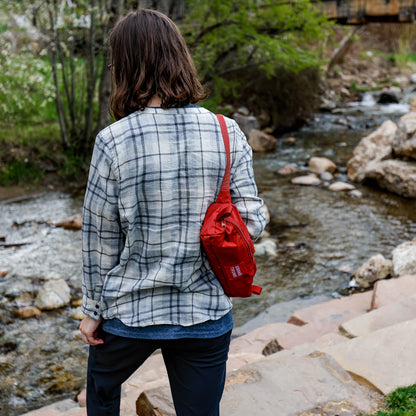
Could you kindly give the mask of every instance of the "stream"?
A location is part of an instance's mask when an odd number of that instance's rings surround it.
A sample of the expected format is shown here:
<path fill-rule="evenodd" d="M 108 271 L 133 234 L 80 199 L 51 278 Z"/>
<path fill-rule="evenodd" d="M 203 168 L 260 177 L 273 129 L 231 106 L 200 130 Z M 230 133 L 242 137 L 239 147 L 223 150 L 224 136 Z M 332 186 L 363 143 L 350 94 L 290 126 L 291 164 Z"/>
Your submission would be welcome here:
<path fill-rule="evenodd" d="M 407 104 L 376 105 L 370 94 L 361 102 L 329 112 L 315 115 L 304 128 L 278 138 L 277 151 L 254 155 L 254 166 L 259 192 L 266 203 L 271 215 L 268 231 L 277 244 L 277 256 L 258 257 L 257 284 L 263 286 L 262 294 L 256 297 L 234 300 L 235 325 L 240 326 L 273 304 L 301 297 L 309 297 L 323 294 L 335 297 L 350 294 L 351 274 L 370 257 L 380 252 L 388 258 L 392 249 L 403 242 L 413 239 L 416 234 L 416 212 L 413 201 L 362 185 L 356 185 L 363 195 L 358 199 L 347 193 L 329 191 L 325 185 L 313 186 L 291 185 L 290 177 L 278 176 L 277 170 L 290 163 L 307 172 L 307 161 L 312 156 L 323 156 L 332 160 L 338 167 L 337 180 L 347 181 L 346 164 L 359 140 L 389 118 L 395 121 L 409 110 Z M 81 296 L 81 233 L 54 227 L 50 224 L 81 212 L 82 198 L 56 192 L 47 192 L 29 197 L 0 201 L 0 381 L 0 415 L 15 416 L 68 397 L 73 398 L 85 385 L 87 348 L 78 338 L 79 322 L 71 317 Z M 70 306 L 52 311 L 45 311 L 38 318 L 20 319 L 14 312 L 21 306 L 31 305 L 42 282 L 57 278 L 64 278 L 71 288 L 72 302 Z M 296 140 L 285 140 L 291 136 Z"/>

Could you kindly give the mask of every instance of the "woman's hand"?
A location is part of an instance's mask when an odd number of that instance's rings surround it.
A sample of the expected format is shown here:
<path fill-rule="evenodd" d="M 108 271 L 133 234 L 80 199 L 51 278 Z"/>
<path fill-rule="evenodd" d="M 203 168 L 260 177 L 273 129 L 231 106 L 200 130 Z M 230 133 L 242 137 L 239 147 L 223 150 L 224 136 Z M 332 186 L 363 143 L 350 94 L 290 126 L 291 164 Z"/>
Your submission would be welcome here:
<path fill-rule="evenodd" d="M 95 320 L 87 316 L 81 321 L 80 327 L 79 327 L 84 343 L 95 346 L 96 345 L 102 344 L 105 342 L 100 338 L 98 338 L 97 334 L 97 330 L 102 320 L 102 318 L 99 320 Z"/>

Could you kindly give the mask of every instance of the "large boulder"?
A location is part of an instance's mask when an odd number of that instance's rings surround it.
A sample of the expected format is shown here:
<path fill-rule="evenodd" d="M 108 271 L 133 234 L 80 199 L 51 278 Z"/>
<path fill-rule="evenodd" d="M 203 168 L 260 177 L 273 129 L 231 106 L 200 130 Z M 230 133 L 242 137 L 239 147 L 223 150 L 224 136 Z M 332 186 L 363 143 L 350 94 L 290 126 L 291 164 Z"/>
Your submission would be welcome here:
<path fill-rule="evenodd" d="M 409 274 L 412 275 L 416 274 L 416 238 L 411 241 L 405 242 L 401 244 L 393 250 L 391 254 L 393 263 L 393 272 L 394 276 L 400 276 Z"/>
<path fill-rule="evenodd" d="M 366 166 L 363 173 L 365 178 L 373 180 L 382 188 L 399 195 L 408 198 L 416 198 L 416 163 L 408 162 L 400 160 L 383 160 L 381 161 L 373 161 Z"/>
<path fill-rule="evenodd" d="M 382 254 L 377 254 L 366 261 L 363 265 L 358 268 L 354 274 L 354 278 L 361 287 L 366 288 L 370 287 L 372 283 L 376 282 L 378 280 L 386 278 L 392 274 L 393 264 L 391 260 L 385 259 Z"/>
<path fill-rule="evenodd" d="M 248 142 L 252 148 L 256 152 L 260 152 L 271 151 L 275 149 L 277 141 L 277 139 L 273 136 L 257 129 L 252 129 L 248 136 Z"/>
<path fill-rule="evenodd" d="M 409 157 L 416 160 L 416 111 L 412 111 L 402 117 L 399 122 L 397 131 L 392 143 L 393 149 L 395 154 L 402 157 Z"/>
<path fill-rule="evenodd" d="M 353 152 L 353 158 L 349 160 L 347 165 L 348 173 L 348 178 L 353 181 L 362 182 L 365 178 L 365 170 L 368 163 L 372 161 L 378 161 L 386 159 L 392 156 L 392 142 L 397 130 L 397 125 L 393 122 L 389 120 L 383 123 L 378 129 L 369 135 L 363 138 Z"/>

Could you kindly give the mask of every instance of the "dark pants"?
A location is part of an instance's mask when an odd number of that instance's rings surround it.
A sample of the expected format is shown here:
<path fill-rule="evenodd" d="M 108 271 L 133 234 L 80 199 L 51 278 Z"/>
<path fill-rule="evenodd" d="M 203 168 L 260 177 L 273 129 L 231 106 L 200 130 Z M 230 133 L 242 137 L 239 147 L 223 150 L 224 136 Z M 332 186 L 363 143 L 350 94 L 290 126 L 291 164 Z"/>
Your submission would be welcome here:
<path fill-rule="evenodd" d="M 117 336 L 102 331 L 100 335 L 104 340 L 104 344 L 90 347 L 88 366 L 87 393 L 87 411 L 89 416 L 118 416 L 120 412 L 120 405 L 121 385 L 156 349 L 161 348 L 168 375 L 175 408 L 177 416 L 219 416 L 219 405 L 225 384 L 226 366 L 231 332 L 217 338 L 207 339 L 149 340 L 142 340 Z"/>

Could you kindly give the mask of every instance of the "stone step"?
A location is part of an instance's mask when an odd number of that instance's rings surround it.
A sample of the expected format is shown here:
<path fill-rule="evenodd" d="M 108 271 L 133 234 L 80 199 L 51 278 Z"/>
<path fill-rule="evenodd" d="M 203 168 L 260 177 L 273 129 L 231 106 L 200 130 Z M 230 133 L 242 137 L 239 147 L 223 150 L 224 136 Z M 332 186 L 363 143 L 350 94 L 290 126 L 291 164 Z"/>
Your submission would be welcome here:
<path fill-rule="evenodd" d="M 414 351 L 414 345 L 416 337 L 416 319 L 403 322 L 372 332 L 365 336 L 352 339 L 347 342 L 333 346 L 323 347 L 321 351 L 330 355 L 347 371 L 356 379 L 367 384 L 383 394 L 388 394 L 399 387 L 412 385 L 416 383 L 416 355 Z"/>
<path fill-rule="evenodd" d="M 87 416 L 86 408 L 82 408 L 77 405 L 77 406 L 74 407 L 66 412 L 61 414 L 61 416 Z"/>
<path fill-rule="evenodd" d="M 386 305 L 378 309 L 375 309 L 366 314 L 357 317 L 340 325 L 340 329 L 345 335 L 351 338 L 368 335 L 368 334 L 377 330 L 391 326 L 404 321 L 416 319 L 416 295 L 414 295 L 409 297 L 403 298 L 395 302 Z"/>
<path fill-rule="evenodd" d="M 297 311 L 291 316 L 288 322 L 299 326 L 314 323 L 318 327 L 321 325 L 327 328 L 330 326 L 335 329 L 342 323 L 368 312 L 370 308 L 372 296 L 372 291 L 366 291 L 368 292 L 359 293 L 346 297 L 311 306 Z"/>
<path fill-rule="evenodd" d="M 353 380 L 346 371 L 341 368 L 338 363 L 329 356 L 324 354 L 304 357 L 297 356 L 283 357 L 280 353 L 247 365 L 228 375 L 221 406 L 221 413 L 228 416 L 249 416 L 253 415 L 272 416 L 318 415 L 323 414 L 338 414 L 344 416 L 353 416 L 361 412 L 369 413 L 376 409 L 379 404 L 380 396 L 369 392 Z M 138 410 L 146 415 L 174 416 L 170 394 L 165 387 L 143 392 L 138 401 Z"/>
<path fill-rule="evenodd" d="M 384 280 L 380 280 L 375 283 L 371 303 L 371 310 L 380 308 L 403 298 L 416 294 L 416 275 L 405 275 L 400 277 Z"/>
<path fill-rule="evenodd" d="M 277 323 L 265 325 L 231 341 L 230 350 L 230 361 L 235 354 L 252 354 L 252 362 L 261 357 L 275 353 L 283 349 L 288 350 L 301 345 L 312 343 L 321 337 L 327 334 L 332 333 L 338 329 L 338 324 L 329 318 L 326 322 L 323 318 L 320 322 L 314 322 L 301 326 L 285 323 Z"/>
<path fill-rule="evenodd" d="M 74 400 L 68 399 L 60 401 L 39 409 L 26 413 L 21 416 L 61 416 L 74 409 L 79 409 L 78 404 Z"/>
<path fill-rule="evenodd" d="M 412 301 L 406 298 L 411 294 L 416 293 L 416 276 L 405 276 L 398 278 L 380 281 L 376 283 L 374 291 L 369 291 L 307 307 L 294 312 L 287 323 L 282 322 L 267 324 L 231 341 L 228 368 L 230 372 L 235 369 L 241 382 L 247 374 L 243 370 L 272 359 L 287 360 L 294 360 L 318 350 L 329 354 L 356 377 L 384 394 L 391 391 L 398 385 L 409 385 L 416 382 L 416 375 L 410 371 L 415 367 L 409 350 L 414 338 L 413 321 L 393 325 L 384 330 L 379 328 L 386 324 L 393 324 L 397 321 L 413 317 L 413 309 Z M 158 353 L 148 359 L 144 365 L 123 385 L 121 416 L 131 416 L 136 414 L 135 409 L 138 395 L 144 391 L 140 396 L 142 405 L 150 406 L 156 399 L 168 404 L 166 409 L 172 409 L 170 391 L 162 356 Z M 73 401 L 65 400 L 23 415 L 25 416 L 86 416 L 86 410 Z M 350 340 L 337 333 L 339 325 L 351 336 L 361 335 L 357 338 Z M 383 312 L 384 307 L 398 301 L 399 306 L 392 306 Z M 367 314 L 371 305 L 379 310 Z M 408 330 L 404 335 L 400 334 L 403 324 Z M 390 358 L 400 356 L 400 365 Z M 391 371 L 384 363 L 389 361 L 392 367 Z M 342 413 L 342 416 L 351 414 L 347 404 L 347 413 Z M 404 366 L 404 373 L 397 371 Z M 227 416 L 234 414 L 227 410 Z M 266 388 L 265 392 L 274 397 Z M 282 348 L 286 350 L 274 354 Z M 358 328 L 360 318 L 362 327 Z M 273 366 L 275 362 L 271 361 L 269 365 Z M 382 313 L 388 314 L 382 318 Z"/>
<path fill-rule="evenodd" d="M 324 347 L 328 347 L 337 345 L 344 342 L 348 342 L 350 339 L 337 333 L 333 332 L 324 335 L 320 337 L 314 341 L 299 345 L 294 347 L 289 350 L 279 352 L 280 356 L 286 355 L 289 356 L 293 355 L 302 356 L 306 356 L 313 353 L 320 352 Z"/>
<path fill-rule="evenodd" d="M 233 337 L 238 337 L 248 333 L 260 327 L 271 323 L 282 322 L 287 322 L 295 311 L 314 305 L 329 301 L 333 298 L 327 295 L 320 295 L 304 298 L 296 298 L 292 300 L 279 303 L 271 306 L 251 320 L 240 326 L 233 329 Z"/>

